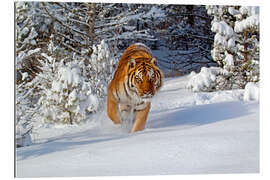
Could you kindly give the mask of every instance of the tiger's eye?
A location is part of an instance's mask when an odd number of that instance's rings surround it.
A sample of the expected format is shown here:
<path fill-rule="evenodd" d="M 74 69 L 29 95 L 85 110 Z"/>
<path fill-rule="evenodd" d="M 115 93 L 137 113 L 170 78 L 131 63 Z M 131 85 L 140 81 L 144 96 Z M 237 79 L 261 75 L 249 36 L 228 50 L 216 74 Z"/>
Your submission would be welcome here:
<path fill-rule="evenodd" d="M 135 78 L 138 83 L 141 83 L 142 82 L 141 78 L 137 75 L 135 75 Z"/>

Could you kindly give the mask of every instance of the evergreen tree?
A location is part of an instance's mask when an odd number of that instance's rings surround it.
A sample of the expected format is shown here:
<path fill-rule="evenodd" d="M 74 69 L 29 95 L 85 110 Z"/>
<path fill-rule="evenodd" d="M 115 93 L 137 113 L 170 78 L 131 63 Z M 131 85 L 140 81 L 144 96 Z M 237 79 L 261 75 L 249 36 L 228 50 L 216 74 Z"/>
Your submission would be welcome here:
<path fill-rule="evenodd" d="M 56 62 L 55 59 L 51 59 L 52 61 L 42 65 L 45 69 L 47 65 L 47 67 L 52 71 L 47 75 L 42 77 L 51 80 L 48 88 L 42 83 L 40 87 L 42 93 L 38 103 L 41 106 L 39 111 L 40 113 L 39 115 L 43 118 L 44 122 L 63 123 L 78 123 L 86 119 L 88 113 L 92 112 L 97 111 L 98 107 L 98 100 L 96 96 L 92 92 L 91 88 L 91 84 L 87 83 L 81 73 L 78 60 L 74 60 L 69 62 L 65 62 L 64 58 L 61 62 Z M 51 57 L 47 57 L 48 59 Z"/>
<path fill-rule="evenodd" d="M 211 30 L 216 33 L 214 41 L 214 45 L 213 49 L 211 53 L 213 58 L 219 65 L 223 70 L 220 74 L 217 75 L 215 89 L 227 89 L 244 88 L 247 83 L 253 81 L 259 81 L 259 21 L 257 11 L 256 12 L 257 7 L 226 6 L 207 6 L 208 13 L 214 17 Z"/>
<path fill-rule="evenodd" d="M 64 58 L 57 56 L 55 56 L 57 49 L 54 45 L 53 41 L 50 41 L 49 49 L 48 51 L 54 56 L 51 56 L 45 53 L 42 53 L 41 67 L 41 71 L 32 81 L 27 83 L 28 87 L 35 89 L 35 93 L 33 94 L 35 101 L 36 112 L 35 116 L 29 119 L 30 122 L 41 123 L 67 123 L 71 124 L 75 123 L 79 123 L 86 120 L 91 114 L 99 110 L 99 108 L 103 106 L 104 98 L 106 95 L 106 88 L 108 83 L 112 77 L 112 73 L 115 63 L 113 58 L 111 58 L 108 48 L 104 41 L 99 45 L 97 47 L 93 46 L 94 51 L 88 64 L 85 63 L 84 57 L 78 56 L 74 53 L 73 57 L 69 57 Z M 40 121 L 42 118 L 42 122 L 35 122 Z"/>
<path fill-rule="evenodd" d="M 236 40 L 237 46 L 237 58 L 242 64 L 241 69 L 244 73 L 244 80 L 247 82 L 258 82 L 259 80 L 259 7 L 253 7 L 241 6 L 238 10 L 234 10 L 233 14 L 236 19 L 234 30 L 236 32 L 237 36 Z"/>

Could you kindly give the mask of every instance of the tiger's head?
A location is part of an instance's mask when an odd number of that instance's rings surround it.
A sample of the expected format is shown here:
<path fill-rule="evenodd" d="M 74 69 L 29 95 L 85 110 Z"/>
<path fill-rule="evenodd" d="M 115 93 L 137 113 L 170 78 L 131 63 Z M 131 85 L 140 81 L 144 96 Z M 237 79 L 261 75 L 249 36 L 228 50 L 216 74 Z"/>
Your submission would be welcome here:
<path fill-rule="evenodd" d="M 154 57 L 150 60 L 138 60 L 130 59 L 128 64 L 129 68 L 128 77 L 128 86 L 132 92 L 136 93 L 137 97 L 138 97 L 143 100 L 146 101 L 150 100 L 161 87 L 162 85 L 163 75 L 160 69 L 155 65 L 157 65 L 157 61 Z"/>

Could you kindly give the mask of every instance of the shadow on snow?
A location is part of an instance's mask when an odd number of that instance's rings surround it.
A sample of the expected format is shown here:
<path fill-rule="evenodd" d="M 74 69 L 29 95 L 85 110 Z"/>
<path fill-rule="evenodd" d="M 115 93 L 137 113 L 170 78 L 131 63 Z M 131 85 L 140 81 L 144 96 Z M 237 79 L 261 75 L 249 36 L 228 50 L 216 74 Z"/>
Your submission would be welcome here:
<path fill-rule="evenodd" d="M 45 155 L 56 152 L 65 151 L 85 145 L 122 139 L 138 135 L 158 132 L 163 131 L 168 131 L 170 130 L 165 128 L 189 125 L 194 126 L 198 126 L 207 124 L 239 117 L 247 115 L 249 114 L 247 107 L 244 102 L 226 102 L 222 103 L 210 104 L 205 105 L 201 105 L 190 107 L 184 109 L 180 108 L 170 110 L 154 111 L 149 114 L 149 118 L 148 123 L 146 128 L 150 130 L 150 131 L 144 131 L 138 133 L 132 134 L 125 133 L 117 134 L 112 133 L 106 134 L 100 134 L 94 130 L 89 133 L 89 130 L 78 133 L 72 135 L 68 134 L 50 140 L 46 143 L 37 144 L 32 146 L 23 148 L 17 151 L 17 156 L 18 160 L 23 160 L 31 157 L 35 157 Z M 151 131 L 153 129 L 158 129 L 158 131 Z"/>
<path fill-rule="evenodd" d="M 247 115 L 249 114 L 247 107 L 244 102 L 239 101 L 235 102 L 228 102 L 212 104 L 193 106 L 189 108 L 179 109 L 180 108 L 175 109 L 167 110 L 156 112 L 152 112 L 149 117 L 148 126 L 146 127 L 151 128 L 163 128 L 175 126 L 194 125 L 203 125 L 220 121 L 227 120 Z"/>

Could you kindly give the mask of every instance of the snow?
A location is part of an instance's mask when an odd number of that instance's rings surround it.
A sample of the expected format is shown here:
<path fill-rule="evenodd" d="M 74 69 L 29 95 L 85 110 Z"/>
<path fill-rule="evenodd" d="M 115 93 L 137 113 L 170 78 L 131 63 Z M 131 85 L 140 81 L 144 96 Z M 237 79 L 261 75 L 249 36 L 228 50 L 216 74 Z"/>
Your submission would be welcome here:
<path fill-rule="evenodd" d="M 225 58 L 224 61 L 226 66 L 234 66 L 234 64 L 233 55 L 227 53 Z"/>
<path fill-rule="evenodd" d="M 95 115 L 95 121 L 89 122 L 79 125 L 67 125 L 47 127 L 40 127 L 32 131 L 33 145 L 16 149 L 17 159 L 17 177 L 87 176 L 132 175 L 157 175 L 180 174 L 223 173 L 259 173 L 259 101 L 243 101 L 244 90 L 219 91 L 211 93 L 200 92 L 195 93 L 185 88 L 190 78 L 189 75 L 185 77 L 166 79 L 161 90 L 153 100 L 145 131 L 130 134 L 120 126 L 114 125 L 106 115 L 105 110 Z"/>
<path fill-rule="evenodd" d="M 254 101 L 252 100 L 258 101 L 259 99 L 259 85 L 251 82 L 250 82 L 245 86 L 244 99 L 246 101 Z"/>
<path fill-rule="evenodd" d="M 233 7 L 229 7 L 228 10 L 229 13 L 234 16 L 240 13 L 239 12 L 238 10 L 237 10 Z"/>
<path fill-rule="evenodd" d="M 214 22 L 211 28 L 212 31 L 220 34 L 224 36 L 229 37 L 233 36 L 233 32 L 234 33 L 232 28 L 224 21 L 219 21 L 221 22 Z"/>
<path fill-rule="evenodd" d="M 219 44 L 226 47 L 227 46 L 227 42 L 226 37 L 221 35 L 222 34 L 217 33 L 214 38 L 215 44 Z"/>
<path fill-rule="evenodd" d="M 30 132 L 32 127 L 28 125 L 25 125 L 26 123 L 22 121 L 19 121 L 16 127 L 16 146 L 28 146 L 32 144 L 32 142 L 29 132 L 29 130 Z"/>
<path fill-rule="evenodd" d="M 99 102 L 97 97 L 91 94 L 90 96 L 89 94 L 89 104 L 87 110 L 90 112 L 97 110 L 99 106 Z"/>
<path fill-rule="evenodd" d="M 241 6 L 239 10 L 241 14 L 248 14 L 250 16 L 254 15 L 258 15 L 259 13 L 259 6 Z"/>
<path fill-rule="evenodd" d="M 259 7 L 253 6 L 242 6 L 239 10 L 242 15 L 248 15 L 248 17 L 242 20 L 237 21 L 235 22 L 235 26 L 234 28 L 235 32 L 242 32 L 247 29 L 250 28 L 254 28 L 259 26 Z"/>
<path fill-rule="evenodd" d="M 228 48 L 234 48 L 235 46 L 235 42 L 234 38 L 230 38 L 228 41 Z"/>
<path fill-rule="evenodd" d="M 145 14 L 145 17 L 150 17 L 161 18 L 166 16 L 163 10 L 154 6 L 153 6 L 147 14 Z"/>
<path fill-rule="evenodd" d="M 235 26 L 234 28 L 235 32 L 244 32 L 242 31 L 249 28 L 258 27 L 259 25 L 259 15 L 253 15 L 249 17 L 248 17 L 245 19 L 241 21 L 237 21 L 235 22 Z"/>
<path fill-rule="evenodd" d="M 50 63 L 53 63 L 55 60 L 53 57 L 49 56 L 45 53 L 41 53 L 41 55 L 47 59 Z"/>
<path fill-rule="evenodd" d="M 78 67 L 61 67 L 59 70 L 58 74 L 60 78 L 59 81 L 60 83 L 64 83 L 64 86 L 67 87 L 67 85 L 72 85 L 73 87 L 78 86 L 78 85 L 81 81 L 81 79 L 79 75 L 80 74 L 79 70 L 80 71 Z"/>
<path fill-rule="evenodd" d="M 27 72 L 23 72 L 25 73 L 22 73 L 22 80 L 24 80 L 28 77 L 28 73 Z"/>
<path fill-rule="evenodd" d="M 195 92 L 201 91 L 205 89 L 209 89 L 215 80 L 216 79 L 216 75 L 220 72 L 221 69 L 216 67 L 206 68 L 207 67 L 202 67 L 200 73 L 196 74 L 197 73 L 192 73 L 189 75 L 189 79 L 190 79 L 188 83 L 187 84 L 187 88 L 192 90 Z"/>
<path fill-rule="evenodd" d="M 26 27 L 24 29 L 23 27 L 22 33 L 21 31 L 22 35 L 26 36 L 24 35 L 27 35 L 29 33 L 29 29 L 30 28 Z"/>

